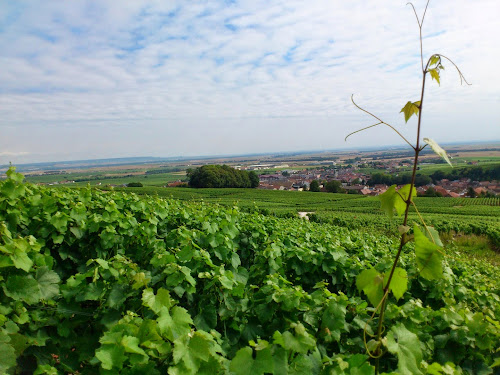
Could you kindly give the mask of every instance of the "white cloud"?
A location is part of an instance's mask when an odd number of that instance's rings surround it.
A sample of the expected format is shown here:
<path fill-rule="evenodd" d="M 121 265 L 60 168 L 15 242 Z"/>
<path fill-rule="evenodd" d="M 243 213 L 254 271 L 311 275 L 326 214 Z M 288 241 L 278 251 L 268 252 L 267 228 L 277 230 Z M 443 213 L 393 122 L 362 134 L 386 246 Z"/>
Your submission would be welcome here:
<path fill-rule="evenodd" d="M 0 11 L 0 147 L 5 150 L 12 141 L 28 146 L 31 153 L 69 156 L 73 152 L 101 155 L 200 154 L 344 147 L 343 136 L 358 127 L 371 124 L 371 118 L 353 108 L 349 96 L 355 92 L 357 102 L 397 125 L 403 123 L 399 110 L 407 100 L 418 100 L 420 90 L 418 29 L 412 9 L 403 0 L 397 4 L 382 4 L 378 1 L 348 2 L 319 0 L 311 2 L 293 1 L 244 1 L 232 3 L 162 2 L 109 1 L 37 2 L 11 4 Z M 474 86 L 461 87 L 451 64 L 447 64 L 441 86 L 428 81 L 424 108 L 424 129 L 437 140 L 499 139 L 498 111 L 500 75 L 495 68 L 500 52 L 495 41 L 500 29 L 496 18 L 499 8 L 495 0 L 456 0 L 453 4 L 431 1 L 424 25 L 424 51 L 426 55 L 439 52 L 454 59 Z M 399 142 L 381 129 L 358 135 L 348 143 L 354 147 Z M 415 2 L 418 14 L 422 13 L 425 1 Z M 269 140 L 251 136 L 258 130 Z M 198 143 L 190 143 L 198 134 L 204 135 Z M 402 128 L 412 138 L 408 125 Z"/>

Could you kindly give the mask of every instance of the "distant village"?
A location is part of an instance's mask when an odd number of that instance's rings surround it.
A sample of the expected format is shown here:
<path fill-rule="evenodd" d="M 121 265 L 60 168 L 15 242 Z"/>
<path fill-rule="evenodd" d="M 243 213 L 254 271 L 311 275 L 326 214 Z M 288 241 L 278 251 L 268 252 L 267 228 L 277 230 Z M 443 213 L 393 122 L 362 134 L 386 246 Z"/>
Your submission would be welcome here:
<path fill-rule="evenodd" d="M 302 191 L 309 190 L 310 185 L 313 180 L 320 181 L 320 191 L 327 191 L 324 185 L 325 182 L 335 180 L 340 182 L 342 187 L 346 193 L 374 196 L 384 193 L 389 187 L 387 184 L 376 184 L 369 187 L 370 175 L 358 172 L 356 165 L 351 167 L 337 168 L 324 168 L 297 170 L 295 169 L 283 169 L 278 172 L 271 174 L 263 174 L 259 176 L 260 180 L 259 189 L 279 190 Z M 491 181 L 474 181 L 468 178 L 464 178 L 451 181 L 447 179 L 442 179 L 435 184 L 431 183 L 417 187 L 417 191 L 420 195 L 424 195 L 428 190 L 432 188 L 434 192 L 444 197 L 490 196 L 500 194 L 500 184 L 497 180 Z M 386 172 L 391 173 L 397 173 L 398 168 L 411 166 L 403 164 L 389 163 L 386 167 Z M 249 166 L 248 169 L 282 168 L 286 168 L 286 165 L 267 166 L 256 165 L 258 166 Z"/>

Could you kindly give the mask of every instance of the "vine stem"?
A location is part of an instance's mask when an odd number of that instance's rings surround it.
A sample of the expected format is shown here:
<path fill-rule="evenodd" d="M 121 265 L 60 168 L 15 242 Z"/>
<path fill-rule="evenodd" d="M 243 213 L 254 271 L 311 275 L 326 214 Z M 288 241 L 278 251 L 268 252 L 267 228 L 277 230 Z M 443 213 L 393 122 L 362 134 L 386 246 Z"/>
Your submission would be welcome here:
<path fill-rule="evenodd" d="M 421 123 L 424 98 L 425 86 L 427 70 L 430 62 L 430 58 L 426 66 L 423 70 L 422 85 L 417 127 L 417 135 L 416 144 L 414 148 L 415 153 L 411 180 L 409 194 L 405 202 L 406 206 L 404 216 L 403 226 L 407 226 L 409 209 L 412 203 L 412 195 L 414 187 L 416 175 L 419 154 L 421 150 L 420 147 L 420 141 Z M 395 258 L 386 284 L 383 290 L 385 298 L 381 308 L 377 331 L 377 336 L 376 340 L 380 341 L 383 330 L 383 324 L 385 312 L 387 304 L 387 297 L 390 285 L 391 282 L 405 243 L 406 233 L 402 233 L 401 237 L 399 247 Z M 379 361 L 377 358 L 376 367 L 376 374 L 379 374 Z"/>

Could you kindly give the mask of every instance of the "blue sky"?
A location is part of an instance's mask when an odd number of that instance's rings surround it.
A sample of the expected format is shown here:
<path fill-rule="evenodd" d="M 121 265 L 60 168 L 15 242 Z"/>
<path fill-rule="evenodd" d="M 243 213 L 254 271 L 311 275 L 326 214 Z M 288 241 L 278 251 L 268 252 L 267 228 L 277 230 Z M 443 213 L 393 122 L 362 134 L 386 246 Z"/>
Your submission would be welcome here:
<path fill-rule="evenodd" d="M 5 1 L 0 8 L 0 163 L 136 156 L 182 156 L 313 150 L 400 144 L 401 140 L 387 128 L 373 129 L 356 135 L 344 142 L 345 134 L 373 123 L 372 119 L 355 108 L 349 100 L 352 93 L 359 104 L 395 126 L 410 139 L 414 139 L 415 120 L 405 123 L 400 109 L 409 100 L 419 100 L 421 74 L 417 23 L 412 9 L 403 1 L 382 2 L 369 0 L 358 2 L 333 0 L 291 1 L 70 1 Z M 457 73 L 446 63 L 440 86 L 429 80 L 426 91 L 422 136 L 433 138 L 440 143 L 462 141 L 499 139 L 500 72 L 497 67 L 500 56 L 497 38 L 500 28 L 497 18 L 500 8 L 497 0 L 466 0 L 444 1 L 431 0 L 424 24 L 424 57 L 437 52 L 453 58 L 473 86 L 461 86 Z M 416 0 L 415 6 L 420 16 L 427 2 Z"/>

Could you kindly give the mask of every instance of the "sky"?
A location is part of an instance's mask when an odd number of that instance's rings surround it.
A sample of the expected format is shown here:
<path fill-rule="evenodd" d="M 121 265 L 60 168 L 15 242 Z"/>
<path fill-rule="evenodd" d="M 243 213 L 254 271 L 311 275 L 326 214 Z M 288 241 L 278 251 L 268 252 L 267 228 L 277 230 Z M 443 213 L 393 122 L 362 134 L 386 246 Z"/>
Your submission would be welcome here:
<path fill-rule="evenodd" d="M 412 143 L 416 138 L 416 117 L 406 123 L 400 111 L 406 102 L 420 100 L 422 74 L 418 26 L 413 8 L 404 1 L 279 0 L 207 1 L 137 1 L 119 0 L 82 1 L 78 0 L 6 1 L 0 5 L 0 164 L 140 156 L 179 157 L 376 147 L 404 144 L 403 140 L 388 127 L 380 126 L 355 134 L 344 141 L 346 134 L 378 122 L 351 104 L 352 93 L 356 103 L 395 127 Z M 500 140 L 500 49 L 498 45 L 500 4 L 497 0 L 431 0 L 422 25 L 424 61 L 436 52 L 453 60 L 471 85 L 461 84 L 458 73 L 450 62 L 445 61 L 440 84 L 427 78 L 422 119 L 422 137 L 430 137 L 439 143 Z M 427 1 L 414 0 L 415 11 L 421 19 Z"/>

